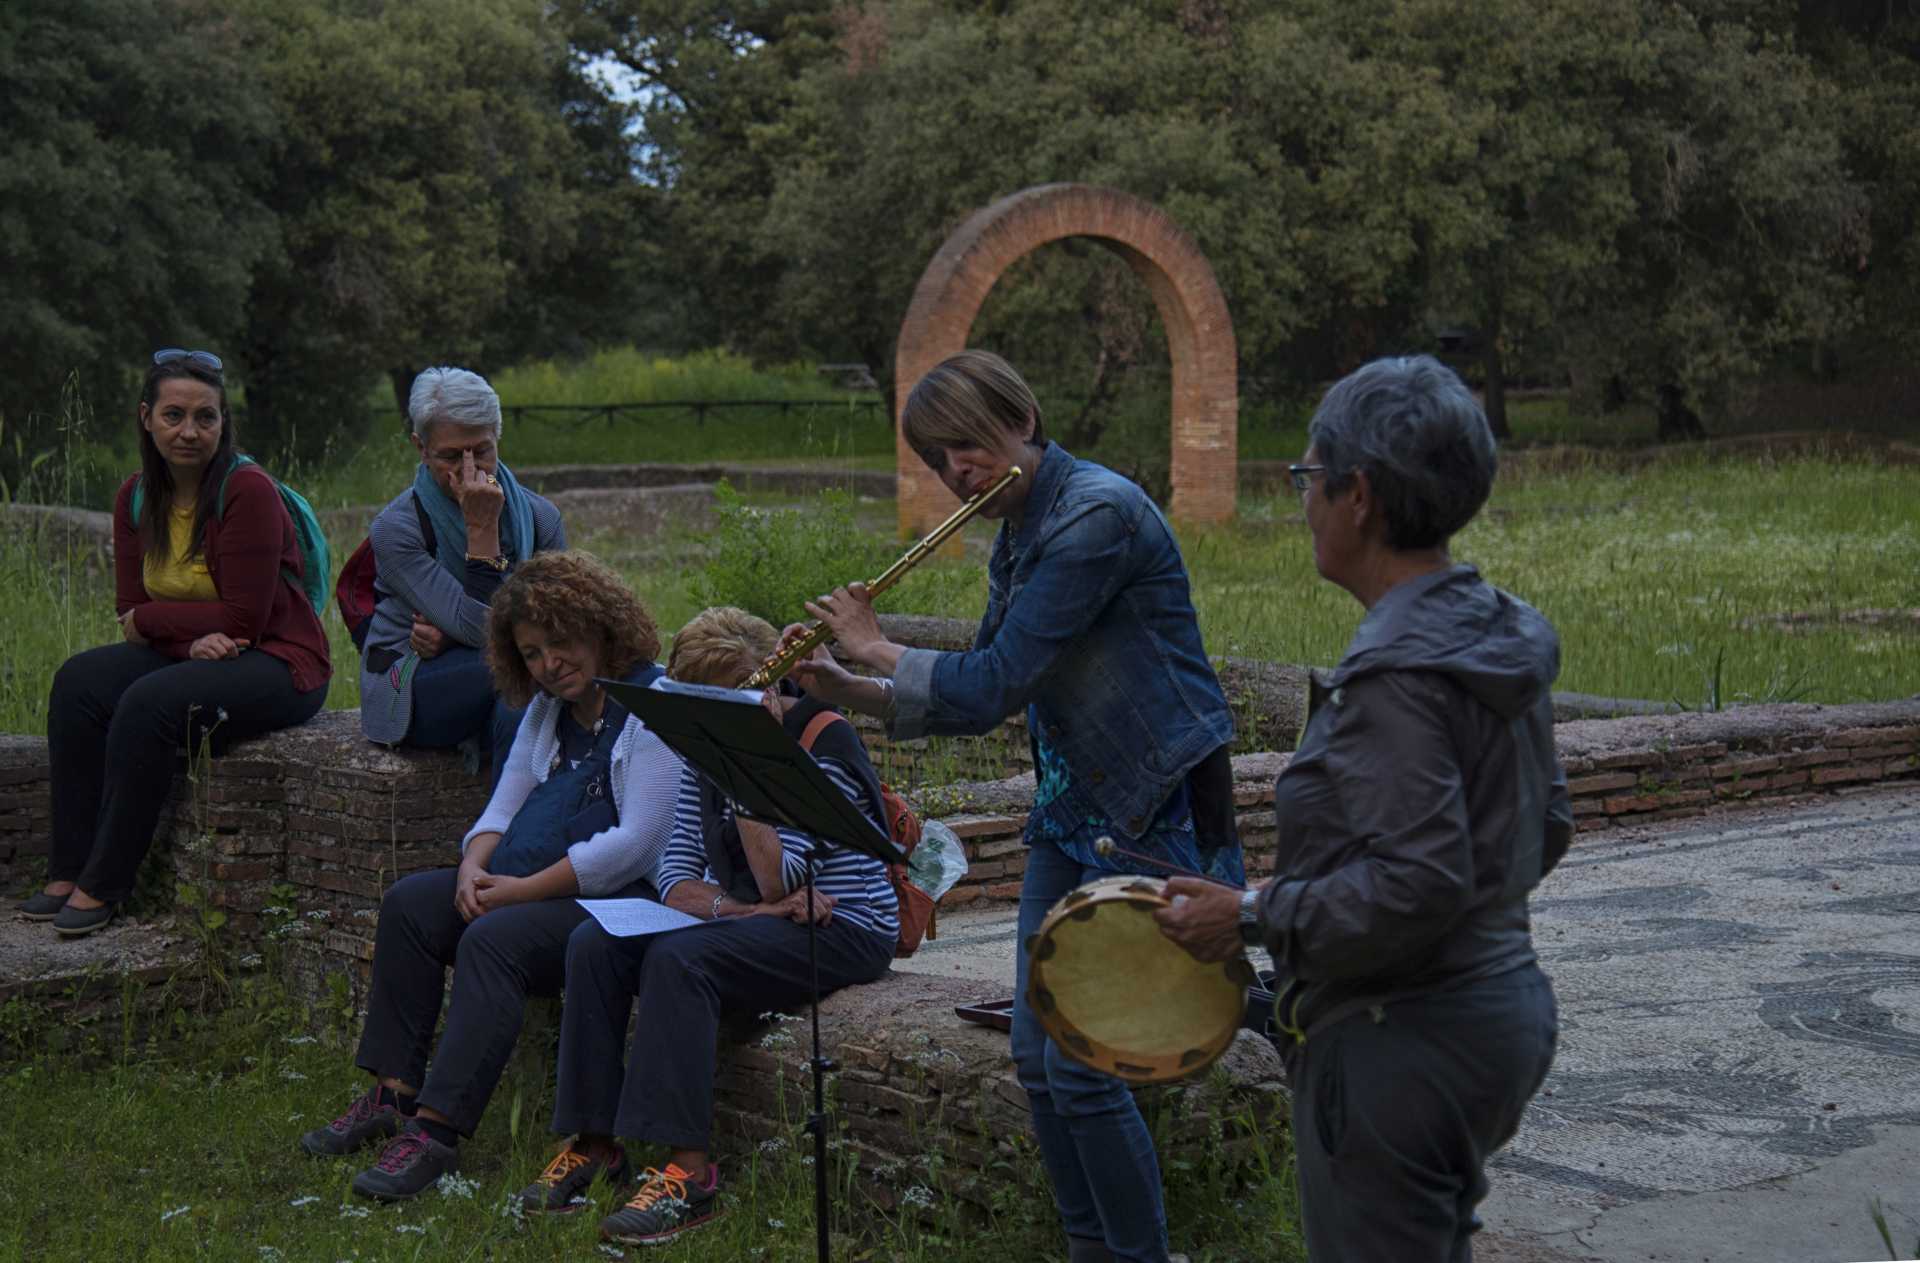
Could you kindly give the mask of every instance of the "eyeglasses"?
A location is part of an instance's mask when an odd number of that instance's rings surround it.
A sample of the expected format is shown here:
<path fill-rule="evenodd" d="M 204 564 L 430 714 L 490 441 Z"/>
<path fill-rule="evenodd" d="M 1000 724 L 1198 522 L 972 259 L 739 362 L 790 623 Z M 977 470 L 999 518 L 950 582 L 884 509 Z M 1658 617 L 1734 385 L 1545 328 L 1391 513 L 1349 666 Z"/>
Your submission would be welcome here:
<path fill-rule="evenodd" d="M 1292 485 L 1295 491 L 1303 494 L 1308 491 L 1314 474 L 1325 472 L 1326 466 L 1317 464 L 1290 464 L 1287 468 Z"/>
<path fill-rule="evenodd" d="M 159 366 L 185 359 L 191 365 L 219 373 L 224 371 L 223 361 L 208 351 L 177 348 L 168 348 L 154 352 L 152 359 L 154 365 Z"/>

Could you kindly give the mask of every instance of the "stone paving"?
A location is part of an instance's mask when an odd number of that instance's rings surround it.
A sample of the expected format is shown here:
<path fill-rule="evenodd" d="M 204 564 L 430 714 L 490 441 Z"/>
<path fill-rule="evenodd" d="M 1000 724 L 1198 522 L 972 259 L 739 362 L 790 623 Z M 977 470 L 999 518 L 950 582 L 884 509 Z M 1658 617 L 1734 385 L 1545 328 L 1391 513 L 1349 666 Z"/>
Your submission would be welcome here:
<path fill-rule="evenodd" d="M 1495 1239 L 1484 1253 L 1502 1259 L 1853 1261 L 1888 1257 L 1870 1220 L 1869 1201 L 1882 1198 L 1904 1251 L 1920 1238 L 1920 859 L 1920 789 L 1902 787 L 1670 825 L 1585 835 L 1534 898 L 1537 947 L 1559 995 L 1563 1027 L 1555 1069 L 1512 1146 L 1495 1161 L 1494 1194 L 1482 1209 Z M 942 938 L 899 967 L 979 981 L 984 995 L 1011 990 L 1014 909 L 1004 906 L 943 918 Z"/>

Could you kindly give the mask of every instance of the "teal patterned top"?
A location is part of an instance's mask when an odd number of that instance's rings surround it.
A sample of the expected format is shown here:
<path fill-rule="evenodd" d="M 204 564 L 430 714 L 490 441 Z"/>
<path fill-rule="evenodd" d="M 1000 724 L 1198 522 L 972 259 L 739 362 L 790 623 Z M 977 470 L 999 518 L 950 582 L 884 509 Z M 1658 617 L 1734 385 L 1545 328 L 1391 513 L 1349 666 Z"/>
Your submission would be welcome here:
<path fill-rule="evenodd" d="M 1050 843 L 1083 866 L 1117 874 L 1172 875 L 1172 870 L 1122 857 L 1101 857 L 1094 849 L 1095 840 L 1109 834 L 1121 847 L 1242 886 L 1246 881 L 1242 851 L 1238 846 L 1220 846 L 1202 856 L 1192 818 L 1190 794 L 1185 780 L 1177 785 L 1138 839 L 1129 839 L 1076 783 L 1065 759 L 1041 737 L 1043 729 L 1035 707 L 1029 706 L 1027 715 L 1036 779 L 1033 805 L 1026 824 L 1025 841 L 1031 846 Z"/>

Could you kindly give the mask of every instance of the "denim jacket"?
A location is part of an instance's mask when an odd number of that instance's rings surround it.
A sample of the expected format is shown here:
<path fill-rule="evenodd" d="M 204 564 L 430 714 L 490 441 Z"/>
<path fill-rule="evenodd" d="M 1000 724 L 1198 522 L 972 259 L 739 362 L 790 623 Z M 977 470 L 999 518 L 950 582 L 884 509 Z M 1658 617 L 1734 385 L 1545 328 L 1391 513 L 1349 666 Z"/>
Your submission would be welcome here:
<path fill-rule="evenodd" d="M 990 562 L 988 605 L 970 652 L 905 651 L 895 669 L 895 704 L 888 731 L 897 740 L 932 734 L 982 734 L 1031 703 L 1049 746 L 1058 751 L 1101 809 L 1130 838 L 1137 838 L 1188 771 L 1234 735 L 1230 710 L 1202 644 L 1182 557 L 1171 529 L 1155 505 L 1134 483 L 1097 464 L 1076 460 L 1056 444 L 1047 444 L 1020 522 L 1003 522 Z"/>

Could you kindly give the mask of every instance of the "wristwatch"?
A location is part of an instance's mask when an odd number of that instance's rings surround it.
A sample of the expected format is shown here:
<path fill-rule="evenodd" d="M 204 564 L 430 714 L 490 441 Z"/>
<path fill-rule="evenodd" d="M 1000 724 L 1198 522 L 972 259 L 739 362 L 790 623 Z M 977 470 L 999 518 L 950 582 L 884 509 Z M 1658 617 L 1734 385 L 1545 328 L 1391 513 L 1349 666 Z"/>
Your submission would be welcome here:
<path fill-rule="evenodd" d="M 1259 946 L 1264 943 L 1259 912 L 1259 897 L 1261 892 L 1258 887 L 1251 887 L 1244 891 L 1240 897 L 1238 923 L 1241 940 L 1246 946 Z"/>
<path fill-rule="evenodd" d="M 496 571 L 504 573 L 508 569 L 509 560 L 503 553 L 489 557 L 468 553 L 465 559 L 470 562 L 481 562 L 489 566 Z"/>

